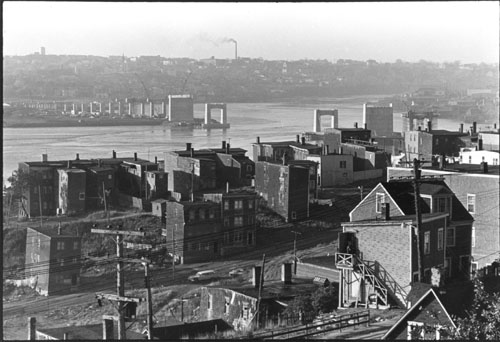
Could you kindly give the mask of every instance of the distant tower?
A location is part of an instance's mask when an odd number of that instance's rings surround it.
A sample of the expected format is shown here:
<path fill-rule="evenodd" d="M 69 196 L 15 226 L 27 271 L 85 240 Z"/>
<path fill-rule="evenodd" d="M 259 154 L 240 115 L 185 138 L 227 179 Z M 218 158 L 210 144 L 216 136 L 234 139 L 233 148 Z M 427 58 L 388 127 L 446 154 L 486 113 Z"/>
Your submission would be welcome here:
<path fill-rule="evenodd" d="M 40 50 L 40 54 L 43 56 L 46 54 L 45 47 L 41 47 Z"/>

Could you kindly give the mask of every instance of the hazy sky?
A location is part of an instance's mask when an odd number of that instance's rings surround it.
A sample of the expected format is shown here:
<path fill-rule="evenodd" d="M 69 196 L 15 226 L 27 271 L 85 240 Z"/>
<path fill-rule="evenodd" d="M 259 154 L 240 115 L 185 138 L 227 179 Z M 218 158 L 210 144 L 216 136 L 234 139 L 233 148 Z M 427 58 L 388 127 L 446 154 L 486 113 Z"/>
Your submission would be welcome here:
<path fill-rule="evenodd" d="M 238 56 L 255 58 L 293 60 L 308 58 L 334 60 L 343 58 L 362 60 L 373 59 L 383 62 L 392 62 L 399 58 L 408 61 L 426 60 L 439 62 L 459 60 L 463 62 L 499 62 L 499 5 L 498 1 L 430 2 L 328 3 L 194 3 L 42 2 L 14 2 L 4 1 L 3 6 L 3 43 L 4 55 L 26 55 L 40 50 L 43 45 L 48 54 L 125 55 L 129 57 L 144 55 L 159 55 L 167 57 L 215 58 L 233 58 L 235 45 L 226 41 L 229 37 L 238 41 Z"/>

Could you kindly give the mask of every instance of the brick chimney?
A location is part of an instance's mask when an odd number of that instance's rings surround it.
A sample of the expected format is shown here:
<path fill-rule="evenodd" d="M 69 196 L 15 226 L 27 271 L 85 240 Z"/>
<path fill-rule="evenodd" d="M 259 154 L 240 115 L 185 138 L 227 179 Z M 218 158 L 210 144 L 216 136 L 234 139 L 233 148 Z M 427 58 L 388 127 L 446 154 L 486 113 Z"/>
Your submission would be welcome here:
<path fill-rule="evenodd" d="M 356 121 L 354 124 L 354 128 L 358 128 L 358 124 Z"/>
<path fill-rule="evenodd" d="M 301 139 L 301 143 L 302 145 L 306 145 L 305 138 L 306 137 L 302 137 Z"/>
<path fill-rule="evenodd" d="M 155 156 L 155 164 L 158 164 L 157 156 Z"/>
<path fill-rule="evenodd" d="M 462 122 L 460 125 L 459 132 L 462 133 L 463 133 L 463 129 L 464 125 Z"/>
<path fill-rule="evenodd" d="M 254 266 L 252 274 L 252 284 L 255 288 L 259 288 L 260 279 L 262 267 L 260 266 Z"/>
<path fill-rule="evenodd" d="M 478 139 L 478 150 L 483 150 L 483 141 L 482 139 Z"/>
<path fill-rule="evenodd" d="M 48 160 L 48 155 L 46 154 L 42 154 L 42 162 L 47 162 Z"/>
<path fill-rule="evenodd" d="M 256 139 L 256 143 L 259 144 L 260 144 L 260 137 L 257 136 Z"/>
<path fill-rule="evenodd" d="M 364 129 L 367 130 L 367 123 L 364 123 Z"/>
<path fill-rule="evenodd" d="M 225 151 L 226 147 L 226 141 L 222 141 L 222 149 L 224 149 Z"/>
<path fill-rule="evenodd" d="M 487 174 L 488 172 L 488 163 L 486 162 L 481 162 L 482 170 L 484 174 Z"/>
<path fill-rule="evenodd" d="M 296 142 L 299 143 L 300 143 L 300 135 L 296 135 Z"/>
<path fill-rule="evenodd" d="M 477 133 L 477 122 L 474 121 L 473 124 L 472 129 L 473 133 L 472 131 L 473 134 Z"/>
<path fill-rule="evenodd" d="M 76 160 L 79 160 L 79 155 L 77 152 L 76 157 L 75 161 Z"/>
<path fill-rule="evenodd" d="M 282 263 L 281 274 L 281 281 L 285 284 L 291 284 L 292 282 L 292 264 L 290 263 L 284 263 L 283 265 Z"/>
<path fill-rule="evenodd" d="M 427 127 L 429 132 L 433 131 L 432 130 L 432 121 L 429 120 L 427 123 L 427 126 L 429 127 Z"/>
<path fill-rule="evenodd" d="M 137 152 L 134 152 L 134 161 L 137 161 Z"/>
<path fill-rule="evenodd" d="M 190 148 L 190 157 L 194 157 L 194 148 Z"/>
<path fill-rule="evenodd" d="M 115 159 L 116 159 L 116 152 L 114 149 L 112 152 L 112 158 Z"/>
<path fill-rule="evenodd" d="M 230 145 L 228 142 L 226 145 L 226 154 L 230 154 Z"/>
<path fill-rule="evenodd" d="M 186 143 L 186 151 L 191 151 L 191 143 Z"/>

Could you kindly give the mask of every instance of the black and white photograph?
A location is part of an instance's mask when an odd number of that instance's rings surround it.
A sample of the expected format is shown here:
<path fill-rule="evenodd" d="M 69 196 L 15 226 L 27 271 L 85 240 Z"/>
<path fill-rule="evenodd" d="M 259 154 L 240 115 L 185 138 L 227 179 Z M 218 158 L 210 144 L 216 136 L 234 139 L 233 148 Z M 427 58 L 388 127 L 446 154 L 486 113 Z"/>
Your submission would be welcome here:
<path fill-rule="evenodd" d="M 500 340 L 500 146 L 499 88 L 500 5 L 498 1 L 264 2 L 15 1 L 2 1 L 3 97 L 2 159 L 3 171 L 2 340 L 277 340 Z"/>

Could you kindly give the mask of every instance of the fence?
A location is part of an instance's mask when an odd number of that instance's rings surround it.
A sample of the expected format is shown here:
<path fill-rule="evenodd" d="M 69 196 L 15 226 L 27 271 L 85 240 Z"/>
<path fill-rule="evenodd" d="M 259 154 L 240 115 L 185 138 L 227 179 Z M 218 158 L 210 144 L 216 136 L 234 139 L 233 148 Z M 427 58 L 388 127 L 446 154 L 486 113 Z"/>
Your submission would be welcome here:
<path fill-rule="evenodd" d="M 370 314 L 368 310 L 360 312 L 336 316 L 320 318 L 315 320 L 310 324 L 301 325 L 291 329 L 290 327 L 269 332 L 253 334 L 252 338 L 257 340 L 272 339 L 294 339 L 307 337 L 337 330 L 341 331 L 346 328 L 353 327 L 364 324 L 369 327 L 370 318 Z"/>

